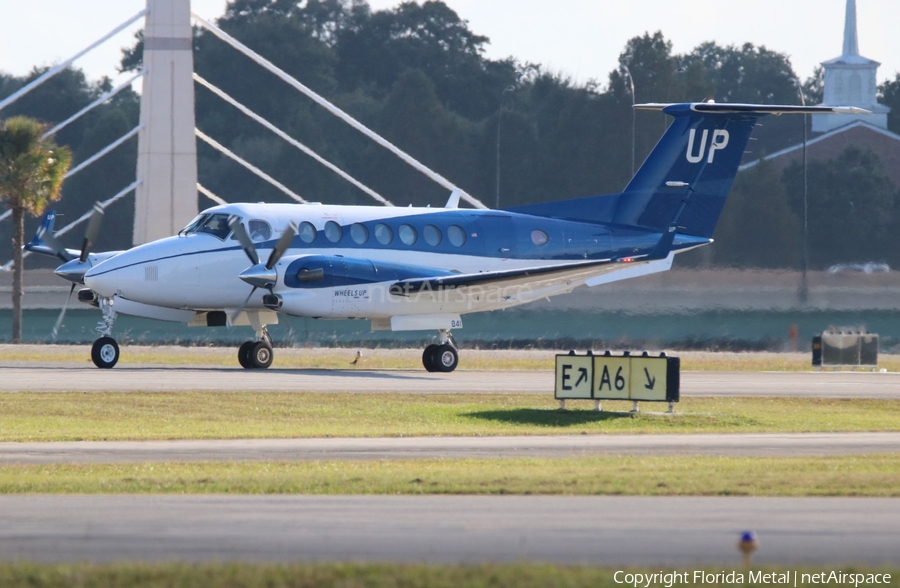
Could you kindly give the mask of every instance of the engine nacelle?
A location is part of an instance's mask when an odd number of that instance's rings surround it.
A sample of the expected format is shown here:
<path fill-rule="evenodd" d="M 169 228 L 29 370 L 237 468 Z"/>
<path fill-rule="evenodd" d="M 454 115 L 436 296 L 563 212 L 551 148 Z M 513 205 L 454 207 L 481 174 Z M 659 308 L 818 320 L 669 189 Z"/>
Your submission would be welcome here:
<path fill-rule="evenodd" d="M 428 267 L 339 256 L 310 255 L 298 258 L 290 262 L 285 270 L 283 282 L 288 289 L 354 288 L 379 283 L 396 281 L 413 278 L 422 278 L 453 275 L 453 272 Z"/>

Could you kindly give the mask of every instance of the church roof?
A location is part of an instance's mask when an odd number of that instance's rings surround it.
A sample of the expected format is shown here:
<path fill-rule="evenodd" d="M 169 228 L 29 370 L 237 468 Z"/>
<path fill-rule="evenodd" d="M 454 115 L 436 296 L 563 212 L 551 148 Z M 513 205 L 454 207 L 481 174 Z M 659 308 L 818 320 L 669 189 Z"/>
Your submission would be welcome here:
<path fill-rule="evenodd" d="M 888 174 L 895 183 L 900 187 L 900 135 L 860 120 L 855 120 L 843 126 L 810 139 L 806 142 L 809 160 L 828 160 L 836 158 L 848 147 L 852 145 L 871 148 L 879 155 Z M 738 168 L 740 172 L 756 166 L 762 161 L 774 161 L 779 169 L 785 167 L 791 162 L 802 156 L 803 145 L 802 142 L 756 160 L 745 163 Z"/>

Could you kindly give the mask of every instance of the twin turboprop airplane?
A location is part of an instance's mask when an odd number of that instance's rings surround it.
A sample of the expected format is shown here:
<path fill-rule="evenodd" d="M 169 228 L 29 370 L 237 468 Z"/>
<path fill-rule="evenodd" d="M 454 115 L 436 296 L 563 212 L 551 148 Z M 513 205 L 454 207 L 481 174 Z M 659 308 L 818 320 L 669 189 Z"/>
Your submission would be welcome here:
<path fill-rule="evenodd" d="M 456 192 L 443 209 L 307 204 L 229 204 L 206 209 L 177 235 L 118 252 L 90 253 L 103 211 L 96 207 L 81 252 L 62 248 L 53 235 L 54 214 L 49 212 L 27 249 L 64 259 L 56 273 L 76 285 L 83 284 L 77 299 L 101 308 L 104 317 L 91 351 L 94 364 L 109 369 L 119 360 L 119 348 L 111 333 L 117 313 L 204 326 L 251 325 L 256 337 L 241 344 L 237 359 L 244 368 L 268 368 L 274 354 L 266 326 L 278 323 L 278 314 L 320 318 L 369 318 L 373 330 L 438 330 L 440 343 L 425 348 L 422 363 L 428 371 L 451 372 L 458 366 L 458 351 L 450 331 L 462 328 L 462 314 L 507 308 L 550 296 L 670 269 L 675 254 L 709 243 L 752 131 L 761 117 L 788 113 L 861 113 L 855 108 L 695 103 L 636 105 L 638 109 L 661 110 L 675 119 L 623 193 L 494 210 L 459 209 Z"/>

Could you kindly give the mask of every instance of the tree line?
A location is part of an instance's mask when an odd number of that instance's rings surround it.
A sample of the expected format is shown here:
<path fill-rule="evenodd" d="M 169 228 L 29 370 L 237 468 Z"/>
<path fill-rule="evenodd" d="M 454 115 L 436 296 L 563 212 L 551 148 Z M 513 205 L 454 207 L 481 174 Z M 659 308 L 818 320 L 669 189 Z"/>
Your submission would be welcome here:
<path fill-rule="evenodd" d="M 441 1 L 406 2 L 393 9 L 375 11 L 363 0 L 232 0 L 217 23 L 221 28 L 488 205 L 508 206 L 620 191 L 632 176 L 632 146 L 638 166 L 667 127 L 664 114 L 631 111 L 633 102 L 700 101 L 800 104 L 797 77 L 786 54 L 752 44 L 722 46 L 707 41 L 686 54 L 676 54 L 662 32 L 648 33 L 629 39 L 608 79 L 578 83 L 539 64 L 484 57 L 488 41 Z M 197 29 L 194 38 L 194 71 L 396 204 L 441 206 L 449 194 L 209 33 Z M 900 253 L 889 239 L 900 223 L 900 197 L 877 157 L 867 150 L 852 150 L 832 162 L 809 166 L 811 260 L 814 268 L 844 261 L 886 260 L 900 266 Z M 761 267 L 798 267 L 802 226 L 796 167 L 777 173 L 768 164 L 740 174 L 709 254 L 686 262 Z M 309 200 L 342 204 L 371 204 L 369 197 L 201 87 L 196 87 L 197 127 Z M 110 197 L 134 179 L 136 143 L 134 139 L 66 183 L 59 209 L 71 220 L 87 209 L 92 201 Z M 138 119 L 138 96 L 126 91 L 56 137 L 72 149 L 75 165 L 135 126 Z M 1 114 L 25 114 L 46 121 L 61 121 L 108 89 L 110 81 L 89 82 L 79 70 L 69 70 Z M 198 144 L 200 182 L 226 200 L 284 202 L 289 198 L 203 143 Z M 782 117 L 757 135 L 754 157 L 798 143 L 802 128 L 794 117 Z M 99 249 L 128 247 L 131 239 L 131 198 L 112 206 Z M 900 74 L 880 87 L 883 101 L 894 109 L 889 122 L 892 131 L 900 133 Z M 142 37 L 123 51 L 121 71 L 135 71 L 141 67 Z M 37 70 L 22 78 L 0 74 L 0 97 L 8 95 L 43 72 Z M 801 82 L 808 104 L 821 101 L 821 71 Z M 201 207 L 212 204 L 201 196 Z"/>

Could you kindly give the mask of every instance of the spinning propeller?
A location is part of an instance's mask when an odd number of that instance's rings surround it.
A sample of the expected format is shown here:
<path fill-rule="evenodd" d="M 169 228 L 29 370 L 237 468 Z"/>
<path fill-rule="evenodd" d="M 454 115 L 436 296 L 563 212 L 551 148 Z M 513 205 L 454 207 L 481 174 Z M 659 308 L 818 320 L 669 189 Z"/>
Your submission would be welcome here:
<path fill-rule="evenodd" d="M 282 235 L 277 242 L 265 264 L 260 263 L 259 257 L 252 240 L 238 217 L 232 216 L 229 220 L 229 227 L 233 230 L 245 253 L 253 265 L 239 274 L 240 279 L 253 286 L 252 290 L 244 302 L 229 318 L 229 325 L 241 314 L 255 292 L 259 288 L 267 289 L 272 294 L 278 278 L 275 266 L 290 246 L 297 231 L 297 225 L 292 222 L 285 228 Z"/>
<path fill-rule="evenodd" d="M 70 255 L 49 230 L 39 236 L 45 244 L 59 257 L 66 262 L 55 270 L 55 274 L 71 282 L 72 286 L 59 316 L 52 330 L 52 340 L 56 341 L 74 289 L 79 284 L 84 284 L 84 275 L 92 266 L 87 261 L 90 250 L 96 240 L 100 230 L 104 214 L 103 208 L 98 201 L 93 208 L 84 237 L 80 254 L 77 259 Z"/>

